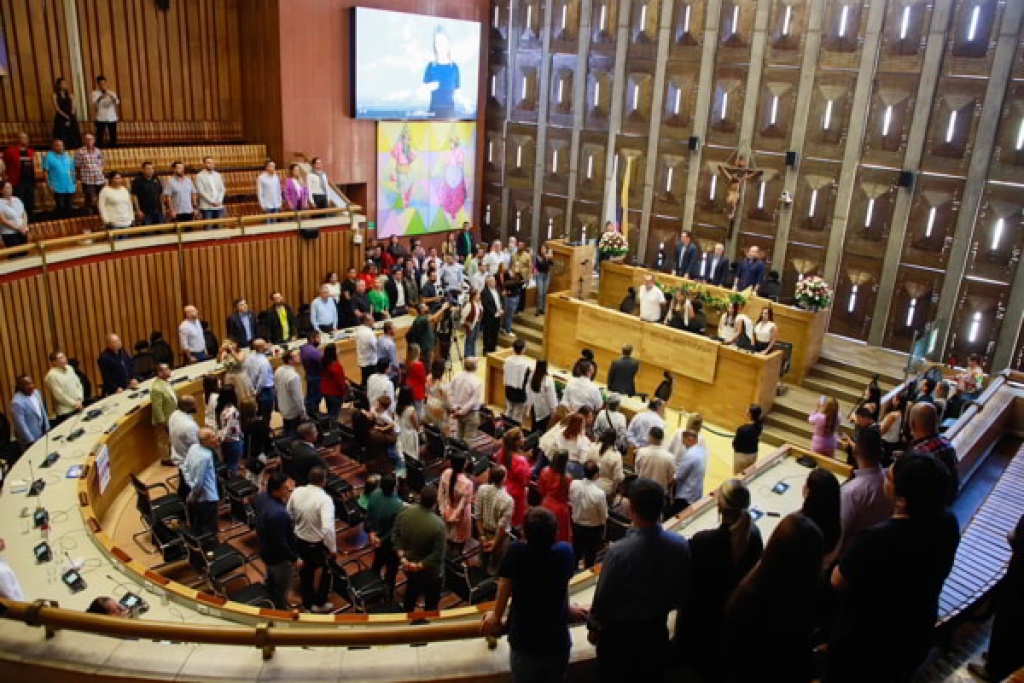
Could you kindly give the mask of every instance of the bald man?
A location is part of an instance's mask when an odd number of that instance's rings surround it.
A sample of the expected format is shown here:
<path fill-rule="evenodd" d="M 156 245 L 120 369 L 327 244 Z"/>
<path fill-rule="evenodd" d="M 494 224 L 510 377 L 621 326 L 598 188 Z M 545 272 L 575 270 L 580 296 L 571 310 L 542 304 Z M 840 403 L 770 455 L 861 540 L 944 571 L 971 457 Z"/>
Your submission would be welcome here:
<path fill-rule="evenodd" d="M 208 359 L 205 336 L 199 316 L 199 310 L 194 305 L 185 305 L 184 310 L 184 319 L 178 328 L 179 342 L 185 364 L 191 364 L 204 361 Z"/>
<path fill-rule="evenodd" d="M 958 460 L 955 448 L 949 440 L 938 433 L 938 414 L 934 404 L 926 402 L 918 402 L 912 406 L 909 415 L 909 426 L 912 437 L 912 441 L 908 448 L 907 453 L 925 455 L 935 458 L 945 465 L 950 475 L 951 488 L 949 502 L 955 499 L 959 491 Z"/>
<path fill-rule="evenodd" d="M 204 427 L 198 430 L 198 443 L 190 447 L 182 468 L 185 482 L 190 490 L 186 500 L 189 507 L 189 516 L 191 523 L 191 530 L 196 536 L 204 538 L 204 545 L 216 545 L 218 529 L 218 509 L 219 497 L 217 487 L 217 478 L 214 452 L 219 448 L 220 440 L 216 433 L 211 429 Z"/>
<path fill-rule="evenodd" d="M 106 348 L 100 355 L 97 361 L 101 374 L 104 397 L 130 389 L 135 389 L 138 385 L 132 360 L 125 350 L 118 335 L 113 333 L 108 335 Z"/>

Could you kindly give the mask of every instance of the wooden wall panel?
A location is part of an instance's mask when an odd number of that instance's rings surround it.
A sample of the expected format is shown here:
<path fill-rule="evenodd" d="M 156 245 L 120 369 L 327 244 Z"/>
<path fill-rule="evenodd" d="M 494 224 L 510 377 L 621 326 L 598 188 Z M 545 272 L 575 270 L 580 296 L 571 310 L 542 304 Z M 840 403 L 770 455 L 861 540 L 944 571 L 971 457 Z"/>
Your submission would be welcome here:
<path fill-rule="evenodd" d="M 57 76 L 69 73 L 70 69 L 67 46 L 67 38 L 61 0 L 0 0 L 0 6 L 7 45 L 10 75 L 0 79 L 0 117 L 7 122 L 52 120 L 53 108 L 51 98 L 53 82 Z"/>
<path fill-rule="evenodd" d="M 45 285 L 42 275 L 35 274 L 18 280 L 3 283 L 0 287 L 0 311 L 4 312 L 0 320 L 0 346 L 4 351 L 0 356 L 0 411 L 7 413 L 10 400 L 13 395 L 16 377 L 25 372 L 32 374 L 37 385 L 41 385 L 43 376 L 38 369 L 47 367 L 47 355 L 52 344 L 51 328 L 47 316 Z"/>

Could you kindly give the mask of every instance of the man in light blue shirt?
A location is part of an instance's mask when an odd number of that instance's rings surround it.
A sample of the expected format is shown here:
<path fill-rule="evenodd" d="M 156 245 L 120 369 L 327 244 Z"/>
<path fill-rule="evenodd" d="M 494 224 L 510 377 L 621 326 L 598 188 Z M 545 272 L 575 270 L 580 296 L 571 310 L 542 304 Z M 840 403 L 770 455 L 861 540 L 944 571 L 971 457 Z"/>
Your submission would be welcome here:
<path fill-rule="evenodd" d="M 269 345 L 262 339 L 254 339 L 251 351 L 246 355 L 245 366 L 246 373 L 256 394 L 260 414 L 269 426 L 275 403 L 274 372 L 266 353 Z"/>
<path fill-rule="evenodd" d="M 670 514 L 675 515 L 700 500 L 703 496 L 704 484 L 708 453 L 706 447 L 698 441 L 698 432 L 688 429 L 683 432 L 682 442 L 686 449 L 678 463 L 675 474 L 675 494 L 673 504 L 670 510 Z"/>
<path fill-rule="evenodd" d="M 400 364 L 398 357 L 395 339 L 395 330 L 392 321 L 386 321 L 382 327 L 382 334 L 377 340 L 377 352 L 378 362 L 387 360 L 388 366 L 387 373 L 393 380 L 397 375 Z"/>
<path fill-rule="evenodd" d="M 664 408 L 663 402 L 659 399 L 651 399 L 646 410 L 635 415 L 627 428 L 627 441 L 636 448 L 641 448 L 648 445 L 648 437 L 652 427 L 660 427 L 663 431 L 665 427 L 663 418 Z"/>
<path fill-rule="evenodd" d="M 322 332 L 333 333 L 338 327 L 338 316 L 336 303 L 330 294 L 328 285 L 325 283 L 320 286 L 319 297 L 312 302 L 310 310 L 311 322 L 314 328 Z"/>
<path fill-rule="evenodd" d="M 198 443 L 190 447 L 182 468 L 183 474 L 190 490 L 187 500 L 192 533 L 210 543 L 216 546 L 218 530 L 218 506 L 219 500 L 214 452 L 220 445 L 220 439 L 212 429 L 204 427 L 198 430 Z"/>
<path fill-rule="evenodd" d="M 457 296 L 461 291 L 465 276 L 463 267 L 454 261 L 454 257 L 450 254 L 446 254 L 444 258 L 444 264 L 440 270 L 440 279 L 444 289 L 450 296 L 453 294 Z"/>
<path fill-rule="evenodd" d="M 44 436 L 50 428 L 47 412 L 41 394 L 35 387 L 32 377 L 28 375 L 21 375 L 16 380 L 16 391 L 11 404 L 11 412 L 13 425 L 17 441 L 23 448 L 27 448 Z"/>
<path fill-rule="evenodd" d="M 53 150 L 45 155 L 42 166 L 48 186 L 54 196 L 55 208 L 59 217 L 65 217 L 71 214 L 76 190 L 76 179 L 74 158 L 65 150 L 63 141 L 55 139 L 53 145 Z"/>

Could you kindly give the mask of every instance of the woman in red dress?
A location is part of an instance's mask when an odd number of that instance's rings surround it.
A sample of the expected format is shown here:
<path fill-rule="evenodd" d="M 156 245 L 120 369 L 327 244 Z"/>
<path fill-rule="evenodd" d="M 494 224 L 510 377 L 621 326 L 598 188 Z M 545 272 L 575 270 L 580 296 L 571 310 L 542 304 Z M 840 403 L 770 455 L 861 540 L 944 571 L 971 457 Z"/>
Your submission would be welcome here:
<path fill-rule="evenodd" d="M 427 381 L 427 371 L 421 359 L 421 350 L 418 344 L 409 344 L 406 368 L 407 366 L 405 382 L 411 391 L 417 415 L 422 420 Z"/>
<path fill-rule="evenodd" d="M 541 472 L 538 482 L 540 492 L 542 496 L 542 506 L 550 510 L 555 516 L 558 522 L 558 541 L 572 543 L 572 530 L 569 497 L 569 489 L 573 478 L 565 473 L 568 461 L 568 453 L 564 450 L 554 451 L 550 465 Z"/>
<path fill-rule="evenodd" d="M 519 452 L 526 441 L 520 428 L 514 428 L 505 432 L 502 441 L 502 447 L 495 456 L 496 462 L 506 468 L 505 490 L 512 497 L 514 504 L 512 519 L 512 527 L 518 529 L 522 528 L 527 506 L 527 488 L 532 468 L 528 459 Z"/>

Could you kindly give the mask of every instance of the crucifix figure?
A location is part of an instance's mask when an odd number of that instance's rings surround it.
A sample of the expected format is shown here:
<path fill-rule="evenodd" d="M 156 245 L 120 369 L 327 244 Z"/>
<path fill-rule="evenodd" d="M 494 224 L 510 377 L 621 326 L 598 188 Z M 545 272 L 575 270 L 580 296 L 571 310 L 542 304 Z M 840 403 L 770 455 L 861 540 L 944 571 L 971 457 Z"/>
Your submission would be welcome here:
<path fill-rule="evenodd" d="M 763 170 L 748 168 L 745 156 L 738 156 L 735 166 L 722 165 L 718 168 L 729 178 L 730 184 L 726 200 L 727 215 L 730 221 L 730 229 L 734 221 L 737 209 L 744 194 L 747 181 L 762 178 Z"/>

